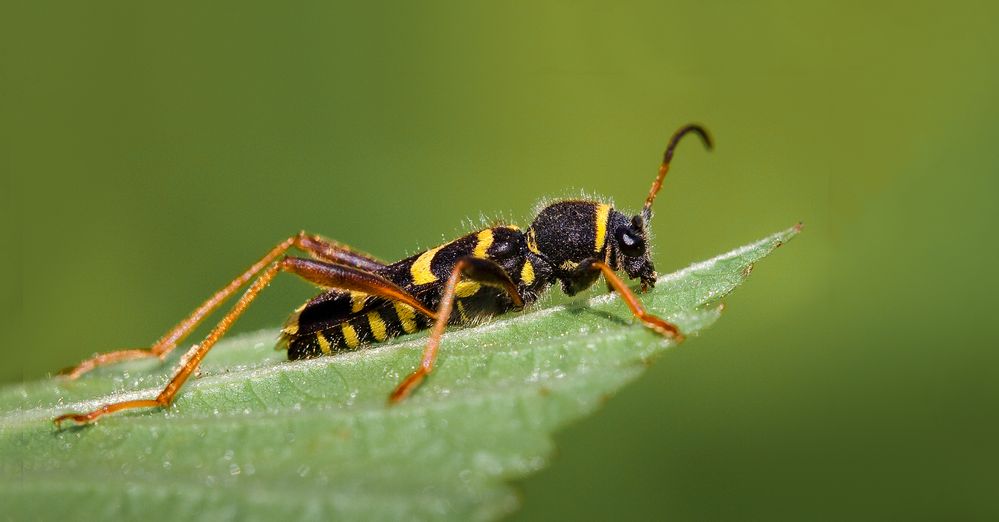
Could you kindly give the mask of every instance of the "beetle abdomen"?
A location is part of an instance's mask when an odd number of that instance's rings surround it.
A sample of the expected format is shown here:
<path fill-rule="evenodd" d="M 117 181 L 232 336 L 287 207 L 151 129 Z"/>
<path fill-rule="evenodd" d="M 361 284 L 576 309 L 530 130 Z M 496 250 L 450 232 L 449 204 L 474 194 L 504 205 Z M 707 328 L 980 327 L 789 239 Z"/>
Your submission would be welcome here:
<path fill-rule="evenodd" d="M 288 359 L 295 360 L 352 351 L 374 342 L 381 342 L 397 336 L 422 330 L 429 326 L 429 319 L 409 306 L 401 303 L 388 303 L 383 300 L 366 296 L 366 300 L 376 302 L 374 306 L 361 306 L 359 310 L 343 315 L 332 315 L 318 321 L 304 321 L 302 312 L 293 317 L 282 332 L 282 344 L 288 347 Z M 303 312 L 310 309 L 306 307 Z"/>

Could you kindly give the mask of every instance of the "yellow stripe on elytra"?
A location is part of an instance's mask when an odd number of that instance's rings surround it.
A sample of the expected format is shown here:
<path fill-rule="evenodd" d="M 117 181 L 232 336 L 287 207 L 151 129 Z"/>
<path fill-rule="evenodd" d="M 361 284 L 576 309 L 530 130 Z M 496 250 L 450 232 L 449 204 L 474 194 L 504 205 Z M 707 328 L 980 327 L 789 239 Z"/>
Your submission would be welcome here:
<path fill-rule="evenodd" d="M 471 296 L 478 292 L 480 285 L 478 282 L 470 281 L 462 281 L 457 284 L 455 288 L 455 298 L 466 298 Z"/>
<path fill-rule="evenodd" d="M 394 302 L 394 307 L 403 329 L 407 333 L 412 333 L 416 331 L 417 327 L 415 321 L 415 310 L 411 306 L 398 302 Z"/>
<path fill-rule="evenodd" d="M 437 252 L 447 245 L 442 245 L 425 252 L 418 257 L 411 266 L 410 271 L 414 284 L 425 284 L 434 282 L 438 279 L 431 270 L 431 263 Z"/>
<path fill-rule="evenodd" d="M 351 312 L 356 313 L 362 310 L 368 296 L 368 294 L 361 292 L 354 291 L 350 291 L 351 307 Z"/>
<path fill-rule="evenodd" d="M 609 218 L 610 206 L 606 204 L 598 204 L 596 208 L 595 231 L 595 246 L 594 251 L 598 253 L 603 250 L 605 243 L 607 231 L 607 225 Z"/>
<path fill-rule="evenodd" d="M 529 259 L 527 259 L 524 264 L 521 271 L 520 278 L 523 283 L 529 285 L 533 283 L 535 278 L 534 270 L 533 265 Z"/>
<path fill-rule="evenodd" d="M 479 258 L 487 258 L 488 254 L 487 253 L 493 242 L 494 238 L 492 229 L 487 229 L 480 231 L 477 235 L 477 243 L 473 251 L 473 256 Z"/>
<path fill-rule="evenodd" d="M 360 343 L 356 330 L 348 323 L 346 322 L 341 325 L 341 329 L 345 340 L 348 347 L 352 349 L 357 348 Z"/>
<path fill-rule="evenodd" d="M 380 342 L 384 341 L 387 339 L 385 322 L 377 311 L 372 311 L 367 314 L 367 317 L 370 328 L 375 339 Z"/>
<path fill-rule="evenodd" d="M 462 322 L 468 322 L 469 320 L 462 302 L 461 301 L 457 301 L 457 308 Z"/>
<path fill-rule="evenodd" d="M 320 347 L 322 353 L 326 355 L 330 355 L 332 351 L 331 344 L 322 332 L 317 332 L 316 337 Z"/>

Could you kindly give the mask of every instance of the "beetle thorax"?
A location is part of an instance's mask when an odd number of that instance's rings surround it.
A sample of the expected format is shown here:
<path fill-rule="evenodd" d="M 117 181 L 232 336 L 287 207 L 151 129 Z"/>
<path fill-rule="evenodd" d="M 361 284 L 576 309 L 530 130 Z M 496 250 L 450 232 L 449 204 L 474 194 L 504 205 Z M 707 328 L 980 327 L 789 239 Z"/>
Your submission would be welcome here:
<path fill-rule="evenodd" d="M 608 204 L 591 201 L 577 201 L 559 201 L 547 206 L 540 211 L 528 230 L 528 245 L 532 252 L 544 256 L 552 266 L 556 273 L 572 271 L 581 261 L 591 258 L 605 260 L 607 245 L 607 224 L 612 208 Z"/>
<path fill-rule="evenodd" d="M 527 232 L 528 249 L 534 254 L 543 257 L 552 268 L 552 276 L 562 281 L 564 290 L 578 291 L 596 279 L 596 273 L 584 274 L 574 273 L 579 265 L 588 259 L 605 262 L 614 270 L 624 270 L 631 279 L 640 278 L 644 287 L 655 286 L 655 272 L 647 246 L 648 235 L 644 218 L 640 215 L 630 217 L 613 209 L 610 204 L 594 201 L 572 200 L 553 203 L 545 207 L 540 211 Z"/>

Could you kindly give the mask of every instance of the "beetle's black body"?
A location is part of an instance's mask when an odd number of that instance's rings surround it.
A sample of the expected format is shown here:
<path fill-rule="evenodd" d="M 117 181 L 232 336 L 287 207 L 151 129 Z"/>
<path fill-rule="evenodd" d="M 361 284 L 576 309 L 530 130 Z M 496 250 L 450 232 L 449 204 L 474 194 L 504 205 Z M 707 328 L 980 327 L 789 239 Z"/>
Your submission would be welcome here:
<path fill-rule="evenodd" d="M 572 295 L 591 286 L 601 272 L 579 270 L 580 263 L 588 259 L 604 261 L 616 270 L 620 267 L 647 285 L 654 285 L 655 275 L 648 251 L 644 248 L 631 252 L 634 256 L 622 254 L 619 237 L 637 238 L 643 245 L 646 235 L 640 217 L 630 218 L 603 202 L 573 200 L 553 203 L 543 209 L 525 233 L 515 226 L 490 227 L 377 269 L 378 273 L 410 293 L 431 310 L 438 307 L 448 277 L 458 260 L 467 257 L 483 258 L 496 263 L 516 285 L 525 304 L 532 304 L 552 283 L 559 282 L 566 293 Z M 288 320 L 282 334 L 282 346 L 287 346 L 289 359 L 299 359 L 354 350 L 367 344 L 428 328 L 432 322 L 407 305 L 358 292 L 330 290 L 310 300 Z M 455 305 L 449 323 L 465 324 L 510 311 L 515 306 L 504 290 L 464 280 L 457 287 Z"/>
<path fill-rule="evenodd" d="M 394 404 L 409 395 L 431 372 L 446 324 L 465 324 L 532 304 L 551 285 L 558 283 L 566 294 L 573 295 L 591 286 L 602 275 L 610 289 L 619 294 L 636 318 L 656 332 L 680 343 L 684 337 L 676 326 L 649 312 L 616 273 L 623 270 L 631 279 L 639 279 L 644 290 L 654 285 L 656 276 L 647 245 L 652 204 L 667 173 L 675 146 L 686 133 L 698 133 L 708 147 L 712 145 L 704 128 L 690 124 L 677 131 L 668 143 L 660 168 L 640 214 L 629 217 L 604 202 L 588 200 L 559 201 L 545 206 L 525 232 L 514 226 L 496 226 L 484 229 L 389 265 L 330 240 L 302 232 L 283 241 L 211 297 L 147 349 L 123 350 L 97 355 L 68 370 L 73 379 L 99 366 L 130 359 L 167 356 L 206 318 L 245 286 L 245 292 L 202 342 L 189 348 L 179 369 L 157 397 L 111 403 L 85 414 L 65 414 L 54 419 L 56 424 L 69 420 L 85 424 L 109 413 L 126 409 L 168 406 L 208 352 L 279 272 L 290 272 L 327 290 L 300 307 L 284 326 L 280 346 L 287 347 L 290 360 L 340 353 L 407 333 L 432 327 L 420 365 L 395 388 L 388 398 Z M 291 248 L 307 253 L 309 257 L 288 256 Z"/>

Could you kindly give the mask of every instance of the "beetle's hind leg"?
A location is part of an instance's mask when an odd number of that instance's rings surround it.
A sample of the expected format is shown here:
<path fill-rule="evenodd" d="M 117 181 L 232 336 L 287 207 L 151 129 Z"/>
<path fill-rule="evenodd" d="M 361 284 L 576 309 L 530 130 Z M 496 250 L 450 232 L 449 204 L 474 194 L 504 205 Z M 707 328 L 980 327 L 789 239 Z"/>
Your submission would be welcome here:
<path fill-rule="evenodd" d="M 91 412 L 80 414 L 73 413 L 61 415 L 53 420 L 58 427 L 63 422 L 70 420 L 80 423 L 88 423 L 106 414 L 128 409 L 169 406 L 178 392 L 209 351 L 279 272 L 287 271 L 322 287 L 357 291 L 403 303 L 432 318 L 436 315 L 412 295 L 382 276 L 356 268 L 303 258 L 283 257 L 278 261 L 270 264 L 250 286 L 228 312 L 202 341 L 188 350 L 183 359 L 183 363 L 158 396 L 154 399 L 133 400 L 107 404 Z"/>
<path fill-rule="evenodd" d="M 282 255 L 292 248 L 296 248 L 319 260 L 357 268 L 373 272 L 385 267 L 383 263 L 371 256 L 330 240 L 303 231 L 281 242 L 245 271 L 216 292 L 184 319 L 165 334 L 148 349 L 129 349 L 110 352 L 96 355 L 60 372 L 70 379 L 75 379 L 98 367 L 130 360 L 155 357 L 162 360 L 189 336 L 191 332 L 241 288 Z"/>

